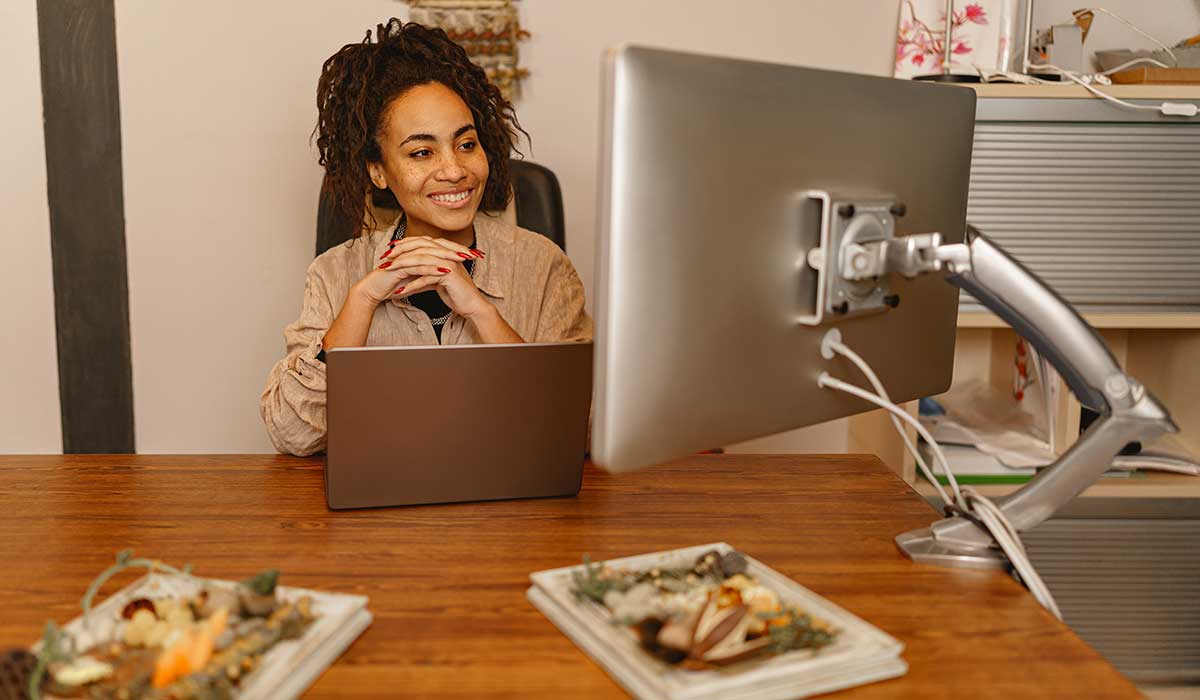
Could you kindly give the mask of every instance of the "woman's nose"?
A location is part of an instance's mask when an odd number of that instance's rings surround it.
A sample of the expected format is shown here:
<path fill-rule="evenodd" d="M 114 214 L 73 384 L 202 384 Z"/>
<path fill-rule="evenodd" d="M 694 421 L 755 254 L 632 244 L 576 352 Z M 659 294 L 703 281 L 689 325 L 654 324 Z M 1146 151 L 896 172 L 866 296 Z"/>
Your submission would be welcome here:
<path fill-rule="evenodd" d="M 459 161 L 457 154 L 453 154 L 443 158 L 439 175 L 441 179 L 453 182 L 463 179 L 466 175 L 466 170 Z"/>

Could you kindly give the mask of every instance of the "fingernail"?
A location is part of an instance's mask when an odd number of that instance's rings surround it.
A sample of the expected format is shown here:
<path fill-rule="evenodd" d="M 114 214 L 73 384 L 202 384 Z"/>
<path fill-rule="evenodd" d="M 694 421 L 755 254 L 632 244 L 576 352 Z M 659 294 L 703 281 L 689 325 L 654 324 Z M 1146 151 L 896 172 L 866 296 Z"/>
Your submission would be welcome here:
<path fill-rule="evenodd" d="M 482 251 L 474 249 L 472 249 L 472 253 L 477 257 L 481 258 L 485 257 L 485 253 Z"/>
<path fill-rule="evenodd" d="M 465 253 L 459 252 L 457 252 L 457 256 L 458 255 L 465 260 L 469 260 L 473 257 L 472 256 Z"/>
<path fill-rule="evenodd" d="M 394 291 L 394 294 L 399 294 L 403 292 L 405 288 L 406 287 L 400 287 Z"/>
<path fill-rule="evenodd" d="M 392 263 L 393 261 L 388 260 L 390 261 L 385 262 L 379 266 L 381 270 L 382 269 L 388 268 Z"/>
<path fill-rule="evenodd" d="M 442 273 L 449 273 L 450 271 L 449 269 L 440 267 L 436 269 Z"/>
<path fill-rule="evenodd" d="M 384 254 L 380 256 L 381 260 L 385 258 L 391 253 L 393 249 L 392 247 L 388 247 Z"/>

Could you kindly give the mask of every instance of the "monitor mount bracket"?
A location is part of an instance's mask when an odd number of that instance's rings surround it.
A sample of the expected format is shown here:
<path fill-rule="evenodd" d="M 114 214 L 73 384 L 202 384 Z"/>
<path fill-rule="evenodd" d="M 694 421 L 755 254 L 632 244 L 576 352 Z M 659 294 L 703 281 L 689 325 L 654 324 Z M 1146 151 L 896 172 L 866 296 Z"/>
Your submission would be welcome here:
<path fill-rule="evenodd" d="M 1107 346 L 1077 311 L 1039 278 L 968 224 L 964 244 L 944 244 L 940 233 L 894 236 L 893 217 L 903 215 L 903 205 L 880 197 L 846 201 L 823 191 L 805 194 L 822 205 L 822 246 L 807 256 L 807 261 L 818 273 L 818 314 L 828 322 L 847 315 L 887 310 L 888 276 L 893 273 L 909 278 L 932 273 L 944 274 L 947 282 L 967 292 L 1011 326 L 1054 366 L 1080 403 L 1100 415 L 1064 454 L 1016 491 L 996 501 L 1018 532 L 1034 528 L 1084 491 L 1106 472 L 1119 452 L 1130 442 L 1151 440 L 1178 429 L 1164 406 L 1138 382 L 1121 370 Z M 1005 568 L 1009 564 L 988 533 L 965 517 L 954 515 L 896 537 L 897 546 L 914 561 L 966 568 Z M 830 304 L 840 305 L 829 316 Z"/>

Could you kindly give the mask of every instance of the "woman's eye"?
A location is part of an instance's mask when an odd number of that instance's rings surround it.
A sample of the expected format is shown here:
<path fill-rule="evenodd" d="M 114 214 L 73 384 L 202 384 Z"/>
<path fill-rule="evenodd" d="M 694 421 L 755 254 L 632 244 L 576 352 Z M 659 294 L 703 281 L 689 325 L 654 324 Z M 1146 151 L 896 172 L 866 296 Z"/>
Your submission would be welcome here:
<path fill-rule="evenodd" d="M 428 149 L 420 149 L 420 150 L 410 153 L 411 157 L 419 158 L 426 157 L 433 153 Z"/>
<path fill-rule="evenodd" d="M 467 151 L 472 151 L 476 149 L 477 143 L 474 141 L 467 141 L 460 145 L 460 149 Z"/>

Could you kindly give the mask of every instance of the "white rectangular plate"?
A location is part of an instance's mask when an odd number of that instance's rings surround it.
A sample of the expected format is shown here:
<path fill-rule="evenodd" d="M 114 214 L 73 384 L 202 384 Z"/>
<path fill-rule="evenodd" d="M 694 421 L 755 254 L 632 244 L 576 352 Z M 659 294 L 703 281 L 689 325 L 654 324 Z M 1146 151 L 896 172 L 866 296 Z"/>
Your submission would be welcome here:
<path fill-rule="evenodd" d="M 277 596 L 284 601 L 294 601 L 306 595 L 312 598 L 312 610 L 319 616 L 300 638 L 279 642 L 265 654 L 259 667 L 244 679 L 236 696 L 237 700 L 294 700 L 371 624 L 372 616 L 366 609 L 367 597 L 277 586 Z M 86 649 L 98 642 L 118 638 L 124 621 L 119 616 L 126 603 L 139 598 L 190 597 L 196 595 L 203 585 L 212 585 L 233 588 L 237 583 L 222 580 L 189 578 L 152 572 L 106 598 L 91 611 L 86 630 L 81 615 L 62 628 L 77 641 L 77 648 Z"/>
<path fill-rule="evenodd" d="M 574 572 L 584 573 L 582 565 L 531 573 L 532 586 L 526 596 L 546 616 L 633 695 L 650 700 L 703 700 L 734 697 L 761 700 L 801 697 L 899 676 L 907 672 L 907 664 L 899 657 L 904 644 L 847 611 L 748 556 L 748 574 L 778 593 L 782 601 L 829 623 L 840 632 L 834 644 L 817 652 L 800 651 L 743 662 L 718 670 L 693 671 L 671 666 L 645 652 L 631 628 L 613 623 L 608 609 L 592 601 L 577 601 L 572 593 Z M 691 566 L 699 556 L 714 549 L 724 554 L 734 548 L 723 542 L 605 561 L 609 567 L 634 570 Z"/>

